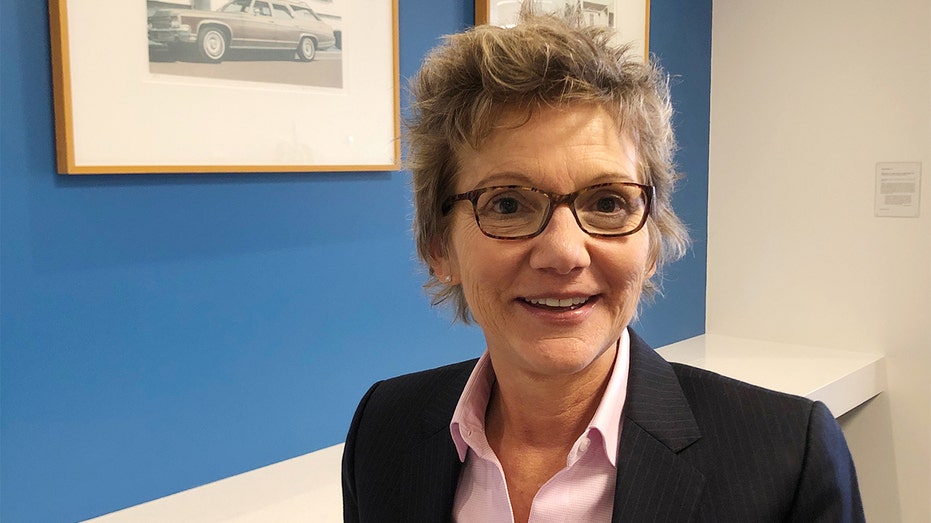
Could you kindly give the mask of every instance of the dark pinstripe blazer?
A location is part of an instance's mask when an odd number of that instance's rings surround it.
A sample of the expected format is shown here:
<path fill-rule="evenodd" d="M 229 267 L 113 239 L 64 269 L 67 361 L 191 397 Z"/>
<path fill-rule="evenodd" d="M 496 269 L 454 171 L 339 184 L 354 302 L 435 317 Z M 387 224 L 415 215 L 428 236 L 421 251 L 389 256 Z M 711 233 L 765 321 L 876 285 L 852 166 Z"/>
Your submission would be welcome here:
<path fill-rule="evenodd" d="M 632 331 L 629 379 L 620 440 L 613 521 L 620 522 L 844 522 L 864 520 L 853 462 L 838 424 L 823 404 L 745 384 L 701 369 L 666 362 Z M 474 360 L 376 383 L 362 399 L 350 427 L 343 456 L 343 501 L 345 522 L 449 522 L 461 466 L 449 432 L 449 423 L 461 392 L 475 364 Z"/>

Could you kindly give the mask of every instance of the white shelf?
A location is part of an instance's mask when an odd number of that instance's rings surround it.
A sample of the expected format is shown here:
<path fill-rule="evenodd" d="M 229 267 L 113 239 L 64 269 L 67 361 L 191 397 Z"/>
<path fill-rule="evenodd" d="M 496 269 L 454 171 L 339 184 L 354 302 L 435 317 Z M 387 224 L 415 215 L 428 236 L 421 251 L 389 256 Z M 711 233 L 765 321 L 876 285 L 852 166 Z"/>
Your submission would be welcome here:
<path fill-rule="evenodd" d="M 868 353 L 762 341 L 712 334 L 705 334 L 660 348 L 658 352 L 668 361 L 681 363 L 705 369 L 755 385 L 824 402 L 837 418 L 880 393 L 885 387 L 885 377 L 882 354 Z"/>
<path fill-rule="evenodd" d="M 178 521 L 190 523 L 264 523 L 270 521 L 306 521 L 339 523 L 342 519 L 340 464 L 343 444 L 324 449 L 90 520 L 94 523 L 128 523 Z M 885 385 L 881 355 L 757 341 L 717 335 L 703 335 L 657 349 L 668 360 L 703 368 L 753 384 L 823 401 L 837 417 L 881 392 Z"/>
<path fill-rule="evenodd" d="M 341 459 L 343 443 L 274 464 L 92 519 L 84 523 L 156 523 L 173 522 L 196 523 L 258 523 L 304 521 L 323 523 L 342 522 L 341 482 Z"/>

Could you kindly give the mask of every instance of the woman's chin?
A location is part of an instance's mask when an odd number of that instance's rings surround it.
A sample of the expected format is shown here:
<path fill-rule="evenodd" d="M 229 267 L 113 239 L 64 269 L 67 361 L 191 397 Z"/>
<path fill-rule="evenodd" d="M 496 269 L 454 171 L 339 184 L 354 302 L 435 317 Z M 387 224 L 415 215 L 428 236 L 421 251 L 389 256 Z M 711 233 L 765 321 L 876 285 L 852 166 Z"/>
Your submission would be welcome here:
<path fill-rule="evenodd" d="M 529 377 L 542 379 L 551 378 L 567 378 L 583 374 L 601 362 L 603 358 L 610 358 L 613 362 L 615 341 L 589 340 L 577 338 L 548 338 L 534 340 L 528 337 L 519 347 L 512 347 L 502 354 L 504 351 L 489 347 L 496 374 L 516 371 Z"/>

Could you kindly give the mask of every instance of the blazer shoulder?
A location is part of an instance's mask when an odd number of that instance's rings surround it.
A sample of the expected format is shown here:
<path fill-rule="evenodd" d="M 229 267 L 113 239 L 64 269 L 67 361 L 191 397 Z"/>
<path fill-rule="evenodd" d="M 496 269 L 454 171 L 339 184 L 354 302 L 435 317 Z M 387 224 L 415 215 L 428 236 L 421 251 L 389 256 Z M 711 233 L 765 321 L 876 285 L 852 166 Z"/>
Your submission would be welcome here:
<path fill-rule="evenodd" d="M 361 400 L 351 423 L 344 448 L 342 470 L 344 520 L 350 522 L 363 520 L 378 521 L 441 521 L 449 514 L 461 464 L 448 429 L 456 404 L 477 360 L 464 362 L 392 378 L 374 384 Z"/>
<path fill-rule="evenodd" d="M 437 400 L 437 395 L 442 396 L 445 392 L 454 393 L 457 401 L 460 394 L 477 362 L 477 358 L 432 369 L 415 372 L 380 381 L 373 386 L 370 401 L 394 404 L 399 407 L 408 408 L 415 407 L 425 402 L 433 402 Z"/>
<path fill-rule="evenodd" d="M 460 395 L 477 361 L 475 359 L 463 362 L 408 374 L 381 381 L 373 385 L 361 402 L 358 408 L 354 425 L 366 426 L 371 430 L 379 431 L 391 427 L 393 431 L 403 428 L 429 432 L 447 428 Z"/>
<path fill-rule="evenodd" d="M 700 469 L 720 471 L 729 469 L 725 476 L 735 478 L 743 474 L 742 484 L 749 485 L 752 479 L 773 481 L 780 476 L 785 483 L 780 492 L 790 491 L 799 474 L 806 451 L 810 419 L 814 411 L 815 402 L 802 397 L 771 390 L 701 369 L 679 364 L 672 365 L 701 435 L 698 443 L 688 449 L 687 455 L 701 464 Z M 757 477 L 757 471 L 766 471 L 767 478 Z M 727 488 L 739 488 L 738 484 Z"/>
<path fill-rule="evenodd" d="M 784 411 L 797 411 L 806 421 L 815 402 L 807 398 L 762 387 L 745 382 L 710 371 L 678 363 L 670 363 L 689 402 L 713 401 L 720 405 L 740 403 L 746 406 L 756 406 L 763 409 L 772 408 Z"/>
<path fill-rule="evenodd" d="M 822 403 L 799 396 L 771 390 L 701 369 L 679 364 L 672 365 L 703 437 L 683 453 L 683 457 L 702 470 L 707 478 L 705 512 L 714 515 L 705 519 L 728 521 L 743 521 L 759 519 L 786 521 L 862 521 L 862 509 L 854 466 L 840 427 L 827 407 Z M 730 504 L 729 499 L 754 500 L 743 505 Z M 768 514 L 765 518 L 755 518 L 751 515 Z"/>

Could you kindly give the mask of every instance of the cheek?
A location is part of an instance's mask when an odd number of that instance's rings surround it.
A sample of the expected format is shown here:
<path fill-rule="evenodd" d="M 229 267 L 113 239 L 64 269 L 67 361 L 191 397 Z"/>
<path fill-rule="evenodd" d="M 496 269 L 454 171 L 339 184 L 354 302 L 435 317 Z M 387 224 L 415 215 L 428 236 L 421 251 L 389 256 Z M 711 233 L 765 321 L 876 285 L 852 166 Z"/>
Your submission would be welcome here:
<path fill-rule="evenodd" d="M 643 272 L 633 267 L 629 267 L 624 271 L 618 271 L 610 283 L 618 309 L 627 309 L 637 304 L 640 297 L 644 280 L 644 276 Z"/>
<path fill-rule="evenodd" d="M 604 266 L 612 289 L 619 294 L 618 298 L 626 303 L 638 301 L 644 283 L 652 273 L 649 242 L 645 240 L 630 243 L 617 250 L 606 254 Z"/>
<path fill-rule="evenodd" d="M 644 228 L 642 234 L 637 240 L 636 256 L 635 256 L 640 285 L 652 276 L 655 270 L 657 247 L 648 228 Z"/>
<path fill-rule="evenodd" d="M 483 326 L 487 326 L 489 322 L 500 316 L 500 302 L 507 286 L 507 272 L 500 259 L 494 255 L 494 251 L 484 250 L 475 248 L 467 252 L 466 256 L 460 258 L 460 271 L 462 288 L 467 302 L 477 323 Z"/>
<path fill-rule="evenodd" d="M 447 245 L 446 258 L 450 272 L 450 274 L 455 282 L 461 285 L 463 292 L 467 297 L 470 293 L 469 285 L 474 279 L 473 259 L 470 255 L 471 251 L 470 245 L 462 231 L 460 228 L 452 228 Z"/>
<path fill-rule="evenodd" d="M 450 261 L 454 276 L 460 284 L 467 303 L 477 324 L 487 329 L 502 317 L 503 300 L 510 283 L 514 278 L 515 261 L 512 251 L 483 235 L 473 220 L 469 221 L 462 220 L 457 226 L 451 238 Z"/>
<path fill-rule="evenodd" d="M 492 296 L 488 288 L 480 284 L 480 282 L 487 285 L 487 281 L 480 280 L 473 277 L 465 280 L 463 284 L 463 291 L 467 302 L 472 313 L 473 317 L 477 324 L 484 328 L 488 328 L 490 319 L 496 317 L 492 303 Z"/>
<path fill-rule="evenodd" d="M 476 264 L 481 264 L 482 260 L 481 249 L 486 239 L 470 214 L 459 213 L 455 216 L 450 228 L 448 247 L 448 258 L 453 277 L 463 281 L 470 274 L 475 272 Z"/>

